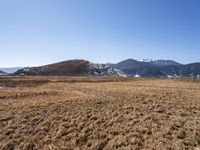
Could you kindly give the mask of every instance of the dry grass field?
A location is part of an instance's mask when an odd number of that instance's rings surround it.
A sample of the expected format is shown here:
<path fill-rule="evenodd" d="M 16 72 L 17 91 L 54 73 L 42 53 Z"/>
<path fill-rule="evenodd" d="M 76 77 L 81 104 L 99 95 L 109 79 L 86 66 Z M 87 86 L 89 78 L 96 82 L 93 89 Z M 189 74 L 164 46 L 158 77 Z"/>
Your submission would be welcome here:
<path fill-rule="evenodd" d="M 191 81 L 162 80 L 156 79 L 108 78 L 89 78 L 45 77 L 5 77 L 0 79 L 1 86 L 0 91 L 0 150 L 41 150 L 115 150 L 138 150 L 142 149 L 151 150 L 183 150 L 187 149 L 192 150 L 200 150 L 200 82 L 195 83 Z"/>

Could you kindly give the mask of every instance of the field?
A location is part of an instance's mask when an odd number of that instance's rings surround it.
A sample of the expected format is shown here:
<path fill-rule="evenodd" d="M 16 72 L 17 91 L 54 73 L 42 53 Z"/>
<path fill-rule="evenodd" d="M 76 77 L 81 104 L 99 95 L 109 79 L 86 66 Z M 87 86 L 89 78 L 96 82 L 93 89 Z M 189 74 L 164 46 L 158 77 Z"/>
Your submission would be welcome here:
<path fill-rule="evenodd" d="M 183 150 L 188 149 L 193 150 L 200 150 L 200 82 L 174 80 L 118 78 L 90 78 L 56 77 L 0 77 L 0 150 L 34 150 L 38 149 L 51 150 L 113 150 L 117 149 L 122 150 L 138 150 L 142 149 L 151 150 Z"/>

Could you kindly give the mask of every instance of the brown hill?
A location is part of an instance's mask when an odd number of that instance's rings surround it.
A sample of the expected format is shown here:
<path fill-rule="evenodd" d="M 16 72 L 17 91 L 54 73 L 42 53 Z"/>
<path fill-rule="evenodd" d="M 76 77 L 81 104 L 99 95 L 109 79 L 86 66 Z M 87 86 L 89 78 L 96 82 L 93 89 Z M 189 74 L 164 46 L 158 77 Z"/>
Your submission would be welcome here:
<path fill-rule="evenodd" d="M 98 64 L 92 63 L 88 61 L 84 60 L 68 60 L 70 61 L 65 61 L 48 65 L 38 67 L 24 68 L 19 70 L 12 75 L 16 75 L 33 76 L 107 76 L 126 77 L 126 75 L 122 72 L 109 66 L 102 64 Z"/>
<path fill-rule="evenodd" d="M 26 75 L 33 76 L 37 75 L 48 76 L 60 76 L 64 75 L 71 76 L 79 76 L 86 75 L 88 71 L 88 67 L 89 61 L 81 60 L 68 60 L 70 61 L 65 61 L 48 65 L 38 67 L 26 68 L 21 69 L 14 73 L 14 75 Z"/>

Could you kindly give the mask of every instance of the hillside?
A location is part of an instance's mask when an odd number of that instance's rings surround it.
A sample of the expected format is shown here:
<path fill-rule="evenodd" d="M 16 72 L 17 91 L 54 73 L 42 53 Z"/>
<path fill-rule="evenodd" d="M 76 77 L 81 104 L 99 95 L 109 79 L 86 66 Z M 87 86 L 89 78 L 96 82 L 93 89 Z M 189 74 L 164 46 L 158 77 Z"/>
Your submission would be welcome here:
<path fill-rule="evenodd" d="M 48 65 L 37 67 L 33 67 L 25 68 L 21 69 L 14 73 L 14 75 L 36 76 L 127 76 L 120 71 L 109 66 L 101 64 L 95 64 L 85 60 L 68 60 L 70 61 L 65 61 Z"/>

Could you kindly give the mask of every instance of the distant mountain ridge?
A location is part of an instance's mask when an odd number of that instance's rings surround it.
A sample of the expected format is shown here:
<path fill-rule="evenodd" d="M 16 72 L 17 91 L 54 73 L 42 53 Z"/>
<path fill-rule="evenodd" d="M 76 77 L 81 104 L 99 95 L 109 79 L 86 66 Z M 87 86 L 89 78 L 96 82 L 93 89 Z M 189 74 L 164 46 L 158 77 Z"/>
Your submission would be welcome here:
<path fill-rule="evenodd" d="M 139 61 L 132 59 L 128 59 L 115 64 L 110 65 L 115 68 L 120 70 L 129 76 L 133 76 L 150 77 L 162 77 L 160 76 L 169 77 L 176 77 L 187 76 L 200 75 L 200 63 L 196 63 L 188 64 L 184 65 L 172 60 L 163 60 L 145 61 Z"/>
<path fill-rule="evenodd" d="M 20 69 L 24 68 L 22 67 L 11 67 L 7 68 L 0 68 L 0 70 L 6 73 L 10 74 L 15 72 L 19 70 Z"/>
<path fill-rule="evenodd" d="M 8 74 L 4 72 L 5 71 L 0 70 L 0 76 L 3 76 Z"/>

